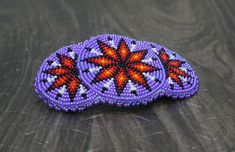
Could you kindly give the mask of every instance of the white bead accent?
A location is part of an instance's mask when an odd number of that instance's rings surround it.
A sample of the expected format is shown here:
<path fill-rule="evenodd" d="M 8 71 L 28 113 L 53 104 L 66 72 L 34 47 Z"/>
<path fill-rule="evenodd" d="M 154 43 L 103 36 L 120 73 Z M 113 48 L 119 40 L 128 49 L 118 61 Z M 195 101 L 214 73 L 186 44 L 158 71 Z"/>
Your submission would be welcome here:
<path fill-rule="evenodd" d="M 174 57 L 171 53 L 169 56 L 169 59 L 175 59 L 175 55 Z"/>
<path fill-rule="evenodd" d="M 65 85 L 58 91 L 60 94 L 64 94 L 65 90 L 66 90 L 66 86 Z"/>
<path fill-rule="evenodd" d="M 174 84 L 173 80 L 169 77 L 168 78 L 168 83 L 170 84 Z"/>
<path fill-rule="evenodd" d="M 108 82 L 104 84 L 104 87 L 109 88 L 113 81 L 113 78 L 111 78 Z"/>
<path fill-rule="evenodd" d="M 91 53 L 93 53 L 97 55 L 104 55 L 102 53 L 97 51 L 94 49 L 93 50 L 92 48 Z"/>
<path fill-rule="evenodd" d="M 49 83 L 54 81 L 57 77 L 58 76 L 54 76 L 50 78 L 49 76 L 47 79 L 47 80 Z"/>
<path fill-rule="evenodd" d="M 130 80 L 128 80 L 128 82 L 130 86 L 130 91 L 132 91 L 136 90 L 136 87 L 132 84 Z"/>
<path fill-rule="evenodd" d="M 75 59 L 75 54 L 72 50 L 72 52 L 69 52 L 69 56 L 70 55 L 72 59 Z"/>
<path fill-rule="evenodd" d="M 148 59 L 141 60 L 144 62 L 153 62 L 153 59 L 152 58 L 148 58 Z"/>
<path fill-rule="evenodd" d="M 185 82 L 187 81 L 187 78 L 185 77 L 179 76 L 182 81 Z"/>
<path fill-rule="evenodd" d="M 51 65 L 54 67 L 58 66 L 62 66 L 60 64 L 54 61 Z"/>
<path fill-rule="evenodd" d="M 143 75 L 149 78 L 153 81 L 155 80 L 155 76 L 151 76 L 151 75 L 147 73 L 143 73 Z"/>
<path fill-rule="evenodd" d="M 102 67 L 97 67 L 99 68 L 93 68 L 89 69 L 89 72 L 99 71 Z"/>
<path fill-rule="evenodd" d="M 86 92 L 82 84 L 78 85 L 80 86 L 80 94 L 82 94 Z"/>
<path fill-rule="evenodd" d="M 116 47 L 113 40 L 110 40 L 109 42 L 113 48 L 114 47 L 116 50 Z"/>
<path fill-rule="evenodd" d="M 152 50 L 154 53 L 159 54 L 159 53 L 156 48 L 152 48 Z"/>
<path fill-rule="evenodd" d="M 131 44 L 131 49 L 130 50 L 131 52 L 134 51 L 134 50 L 136 46 L 136 44 Z"/>
<path fill-rule="evenodd" d="M 183 67 L 180 67 L 179 69 L 185 72 L 187 72 L 187 69 Z"/>

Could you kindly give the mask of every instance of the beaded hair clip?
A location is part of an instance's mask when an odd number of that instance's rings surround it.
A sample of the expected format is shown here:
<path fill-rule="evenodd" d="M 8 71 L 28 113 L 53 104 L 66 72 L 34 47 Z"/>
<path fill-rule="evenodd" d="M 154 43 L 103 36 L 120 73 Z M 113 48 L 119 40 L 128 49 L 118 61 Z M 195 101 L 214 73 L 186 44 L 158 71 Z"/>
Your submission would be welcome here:
<path fill-rule="evenodd" d="M 174 99 L 184 99 L 192 96 L 198 91 L 199 85 L 199 81 L 195 72 L 183 57 L 163 46 L 155 43 L 140 41 L 118 35 L 106 34 L 92 37 L 84 42 L 64 47 L 58 50 L 44 60 L 37 74 L 35 81 L 35 85 L 36 91 L 41 99 L 51 107 L 57 110 L 68 111 L 80 111 L 95 104 L 102 103 L 107 103 L 125 107 L 134 106 L 141 104 L 146 104 L 153 101 L 159 97 L 164 96 L 170 97 Z"/>

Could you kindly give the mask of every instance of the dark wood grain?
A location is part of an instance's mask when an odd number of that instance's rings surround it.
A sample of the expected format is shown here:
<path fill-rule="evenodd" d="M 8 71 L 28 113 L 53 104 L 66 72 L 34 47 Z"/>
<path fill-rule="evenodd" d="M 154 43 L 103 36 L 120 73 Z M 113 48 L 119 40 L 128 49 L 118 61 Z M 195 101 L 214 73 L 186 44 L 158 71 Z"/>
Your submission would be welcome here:
<path fill-rule="evenodd" d="M 36 152 L 87 151 L 91 152 L 106 151 L 133 151 L 138 152 L 143 151 L 150 152 L 163 151 L 186 152 L 190 151 L 203 152 L 230 152 L 235 151 L 235 41 L 235 0 L 229 0 L 144 0 L 66 0 L 51 1 L 43 0 L 0 0 L 0 151 L 5 152 L 9 151 L 14 152 Z M 200 80 L 200 92 L 192 98 L 181 101 L 174 101 L 165 98 L 159 99 L 154 103 L 147 106 L 125 109 L 104 105 L 89 109 L 81 113 L 62 113 L 51 110 L 38 99 L 33 86 L 35 75 L 43 59 L 62 46 L 77 42 L 83 41 L 91 36 L 105 33 L 120 34 L 142 40 L 158 42 L 174 49 L 188 60 L 198 73 Z"/>

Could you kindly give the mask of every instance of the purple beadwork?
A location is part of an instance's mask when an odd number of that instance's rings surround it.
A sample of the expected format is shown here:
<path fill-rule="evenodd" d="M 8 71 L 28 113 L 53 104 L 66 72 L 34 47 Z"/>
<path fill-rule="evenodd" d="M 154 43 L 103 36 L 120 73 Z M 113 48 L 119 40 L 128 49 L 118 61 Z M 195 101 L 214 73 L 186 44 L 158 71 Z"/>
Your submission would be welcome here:
<path fill-rule="evenodd" d="M 118 35 L 107 34 L 93 37 L 83 43 L 67 46 L 60 49 L 44 60 L 37 75 L 35 82 L 36 91 L 42 99 L 45 102 L 51 107 L 57 110 L 70 111 L 79 111 L 98 103 L 107 103 L 125 107 L 134 106 L 141 104 L 146 104 L 161 96 L 171 97 L 175 99 L 180 99 L 189 97 L 195 94 L 198 90 L 199 81 L 195 72 L 187 62 L 180 56 L 176 53 L 158 44 L 148 42 L 144 42 Z"/>
<path fill-rule="evenodd" d="M 75 111 L 79 110 L 80 111 L 87 107 L 97 103 L 96 102 L 95 97 L 89 87 L 85 83 L 81 81 L 80 76 L 79 70 L 76 64 L 78 60 L 78 54 L 81 49 L 81 44 L 75 44 L 73 45 L 67 46 L 60 49 L 45 59 L 41 66 L 39 71 L 35 80 L 35 85 L 36 91 L 41 99 L 52 108 L 55 108 L 56 110 L 71 111 Z"/>

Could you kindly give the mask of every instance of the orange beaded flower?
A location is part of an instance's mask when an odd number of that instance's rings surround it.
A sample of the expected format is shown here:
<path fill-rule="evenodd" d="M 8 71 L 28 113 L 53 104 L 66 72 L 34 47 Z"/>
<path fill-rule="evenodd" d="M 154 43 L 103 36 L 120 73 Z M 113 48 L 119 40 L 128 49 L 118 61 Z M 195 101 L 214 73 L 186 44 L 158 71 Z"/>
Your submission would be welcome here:
<path fill-rule="evenodd" d="M 152 72 L 157 70 L 159 69 L 149 64 L 142 62 L 142 61 L 145 57 L 147 53 L 147 50 L 142 50 L 131 52 L 129 48 L 124 39 L 121 39 L 116 49 L 110 46 L 99 40 L 97 40 L 97 42 L 102 53 L 103 54 L 98 56 L 87 58 L 84 60 L 87 62 L 96 65 L 103 68 L 96 74 L 96 75 L 94 79 L 93 78 L 92 83 L 97 83 L 101 81 L 109 79 L 113 79 L 115 84 L 115 88 L 118 95 L 120 95 L 123 91 L 127 84 L 129 80 L 138 85 L 142 86 L 148 90 L 152 90 L 151 89 L 144 75 L 142 74 L 145 72 Z"/>
<path fill-rule="evenodd" d="M 46 91 L 50 91 L 61 88 L 63 86 L 65 86 L 71 101 L 73 101 L 75 97 L 79 87 L 82 83 L 79 77 L 79 73 L 77 68 L 76 67 L 76 58 L 78 57 L 74 57 L 74 58 L 59 54 L 58 52 L 56 55 L 59 60 L 59 64 L 58 64 L 54 67 L 43 71 L 44 73 L 49 74 L 55 76 L 55 79 L 52 84 L 48 87 Z M 57 99 L 62 96 L 61 92 L 60 94 L 59 92 L 56 97 Z M 86 94 L 85 93 L 80 95 L 84 97 L 85 98 L 86 98 Z M 54 62 L 52 61 L 48 61 L 48 64 L 52 64 Z M 48 80 L 45 79 L 41 81 L 47 82 Z M 70 50 L 69 48 L 68 51 Z"/>
<path fill-rule="evenodd" d="M 190 77 L 186 72 L 180 69 L 180 68 L 185 62 L 183 61 L 172 59 L 171 60 L 169 56 L 165 51 L 163 47 L 159 52 L 159 58 L 160 58 L 162 62 L 165 67 L 165 69 L 167 73 L 167 77 L 171 78 L 173 81 L 177 83 L 180 87 L 184 88 L 184 86 L 181 79 L 180 80 L 180 76 L 185 77 Z M 174 87 L 174 85 L 172 84 L 170 84 L 172 90 Z"/>

